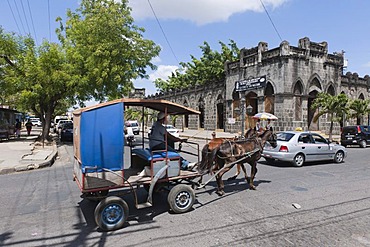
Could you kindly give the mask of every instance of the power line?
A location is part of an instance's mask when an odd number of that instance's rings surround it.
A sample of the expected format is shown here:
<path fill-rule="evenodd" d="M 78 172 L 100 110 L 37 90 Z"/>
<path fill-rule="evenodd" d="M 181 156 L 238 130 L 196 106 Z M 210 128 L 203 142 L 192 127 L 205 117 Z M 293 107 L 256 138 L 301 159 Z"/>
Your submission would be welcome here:
<path fill-rule="evenodd" d="M 170 49 L 178 64 L 179 64 L 179 62 L 173 50 L 171 45 L 170 44 L 169 40 L 168 40 L 166 35 L 160 23 L 158 18 L 157 17 L 155 12 L 150 2 L 150 0 L 148 0 L 148 2 L 154 15 L 161 30 L 163 35 L 164 35 L 165 39 L 167 43 L 170 48 Z"/>
<path fill-rule="evenodd" d="M 50 18 L 50 0 L 48 0 L 48 17 L 49 31 L 49 40 L 51 43 L 51 24 L 50 21 L 51 23 Z"/>
<path fill-rule="evenodd" d="M 263 2 L 261 1 L 263 0 L 260 0 L 261 3 L 270 21 L 273 26 L 273 27 L 275 30 L 280 39 L 280 41 L 283 41 L 276 27 L 269 14 Z"/>
<path fill-rule="evenodd" d="M 11 11 L 12 15 L 17 27 L 19 33 L 21 34 L 21 31 L 17 22 L 13 11 L 11 6 L 9 2 L 9 0 L 7 0 L 9 7 Z"/>
<path fill-rule="evenodd" d="M 36 44 L 38 44 L 37 38 L 34 25 L 33 19 L 30 7 L 29 0 L 27 0 L 28 8 L 30 16 L 32 26 L 35 38 Z"/>
<path fill-rule="evenodd" d="M 23 23 L 20 15 L 19 10 L 17 5 L 16 0 L 14 1 L 15 5 L 18 15 L 18 16 L 20 20 L 21 25 L 24 33 L 26 34 L 28 32 L 25 31 Z"/>
<path fill-rule="evenodd" d="M 30 29 L 28 23 L 28 22 L 24 8 L 23 2 L 24 1 L 20 0 L 22 9 L 24 16 L 28 31 L 29 34 L 31 34 Z"/>

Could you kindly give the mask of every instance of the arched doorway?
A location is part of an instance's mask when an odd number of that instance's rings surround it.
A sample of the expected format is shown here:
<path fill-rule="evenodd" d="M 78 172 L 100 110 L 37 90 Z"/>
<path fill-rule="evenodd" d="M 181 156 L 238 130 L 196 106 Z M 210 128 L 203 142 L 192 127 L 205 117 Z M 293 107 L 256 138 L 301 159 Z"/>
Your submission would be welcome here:
<path fill-rule="evenodd" d="M 297 121 L 302 121 L 302 99 L 303 87 L 301 82 L 299 81 L 298 80 L 294 87 L 294 120 Z"/>
<path fill-rule="evenodd" d="M 253 92 L 249 92 L 245 97 L 246 102 L 245 107 L 250 106 L 248 105 L 252 106 L 252 116 L 258 112 L 258 103 L 257 94 Z M 256 120 L 252 119 L 250 116 L 246 115 L 246 120 L 245 123 L 246 129 L 255 127 Z M 246 110 L 245 113 L 246 114 Z"/>
<path fill-rule="evenodd" d="M 318 109 L 315 109 L 317 110 L 311 108 L 314 100 L 315 100 L 318 94 L 318 91 L 316 90 L 312 91 L 311 91 L 308 96 L 308 107 L 307 105 L 308 111 L 308 129 L 312 131 L 316 131 L 319 130 L 319 119 L 315 124 L 313 121 L 314 116 L 318 113 Z"/>
<path fill-rule="evenodd" d="M 199 126 L 200 128 L 204 128 L 204 124 L 205 108 L 205 104 L 203 98 L 200 98 L 198 102 L 198 111 L 200 112 L 199 119 Z"/>
<path fill-rule="evenodd" d="M 274 90 L 272 84 L 269 82 L 268 82 L 265 89 L 264 105 L 265 112 L 269 112 L 268 113 L 274 114 Z"/>
<path fill-rule="evenodd" d="M 189 124 L 189 115 L 184 115 L 183 124 L 183 129 L 186 128 L 188 128 Z M 183 104 L 185 107 L 189 107 L 189 105 L 187 101 L 185 100 Z"/>
<path fill-rule="evenodd" d="M 217 125 L 217 129 L 224 129 L 224 104 L 223 100 L 222 95 L 218 95 L 216 103 L 216 107 Z"/>

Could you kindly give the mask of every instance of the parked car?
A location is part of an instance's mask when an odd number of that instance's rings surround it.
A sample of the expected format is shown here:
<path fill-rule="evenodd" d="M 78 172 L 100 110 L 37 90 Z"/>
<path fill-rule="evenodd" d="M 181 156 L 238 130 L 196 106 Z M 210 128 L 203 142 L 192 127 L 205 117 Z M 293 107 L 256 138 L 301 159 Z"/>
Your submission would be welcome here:
<path fill-rule="evenodd" d="M 30 118 L 30 120 L 33 126 L 40 127 L 42 126 L 42 121 L 41 123 L 40 118 Z"/>
<path fill-rule="evenodd" d="M 126 127 L 132 127 L 132 128 L 134 135 L 138 135 L 140 131 L 140 127 L 137 121 L 135 120 L 128 120 L 130 121 L 126 121 L 125 124 Z"/>
<path fill-rule="evenodd" d="M 71 120 L 70 122 L 66 122 L 62 124 L 60 134 L 60 139 L 62 142 L 67 141 L 73 141 L 73 123 Z"/>
<path fill-rule="evenodd" d="M 301 167 L 305 162 L 329 160 L 333 160 L 334 162 L 339 163 L 343 161 L 347 154 L 345 147 L 336 143 L 331 143 L 326 139 L 317 133 L 293 131 L 286 131 L 277 134 L 277 146 L 275 149 L 269 145 L 265 145 L 262 155 L 269 163 L 275 160 L 287 162 L 291 162 L 295 167 Z"/>
<path fill-rule="evenodd" d="M 180 134 L 180 131 L 172 125 L 168 124 L 167 124 L 165 125 L 164 125 L 169 133 L 178 138 L 179 138 Z M 148 133 L 148 137 L 150 137 L 151 132 L 151 128 L 149 128 Z"/>
<path fill-rule="evenodd" d="M 56 133 L 58 133 L 58 135 L 61 134 L 62 125 L 66 123 L 73 123 L 73 121 L 71 120 L 59 120 L 56 126 L 55 125 Z"/>
<path fill-rule="evenodd" d="M 56 116 L 53 121 L 54 123 L 52 127 L 53 127 L 54 134 L 55 133 L 57 133 L 58 132 L 57 125 L 60 120 L 71 120 L 66 116 Z"/>
<path fill-rule="evenodd" d="M 347 126 L 343 127 L 341 134 L 341 145 L 346 147 L 348 145 L 358 145 L 363 148 L 367 148 L 365 147 L 370 144 L 370 126 L 364 125 L 356 125 L 352 126 Z"/>

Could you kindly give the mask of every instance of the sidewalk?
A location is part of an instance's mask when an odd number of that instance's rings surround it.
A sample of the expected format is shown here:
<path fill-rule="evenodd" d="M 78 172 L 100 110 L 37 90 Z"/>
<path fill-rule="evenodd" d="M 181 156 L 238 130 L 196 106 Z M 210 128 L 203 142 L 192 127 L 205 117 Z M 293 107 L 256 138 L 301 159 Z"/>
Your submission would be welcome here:
<path fill-rule="evenodd" d="M 34 135 L 28 136 L 22 132 L 20 138 L 12 138 L 8 140 L 2 140 L 0 143 L 0 175 L 5 174 L 21 171 L 31 170 L 48 166 L 52 165 L 57 155 L 57 148 L 55 144 L 50 146 L 45 144 L 43 148 L 42 143 L 36 142 L 38 135 Z"/>

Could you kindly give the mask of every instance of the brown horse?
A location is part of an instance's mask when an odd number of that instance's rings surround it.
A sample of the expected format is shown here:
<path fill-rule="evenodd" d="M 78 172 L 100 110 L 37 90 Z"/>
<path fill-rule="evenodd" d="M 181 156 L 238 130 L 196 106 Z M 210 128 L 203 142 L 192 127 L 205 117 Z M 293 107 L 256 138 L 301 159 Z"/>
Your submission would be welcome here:
<path fill-rule="evenodd" d="M 246 180 L 249 184 L 250 189 L 255 189 L 253 182 L 255 176 L 257 172 L 257 162 L 260 158 L 264 146 L 267 140 L 274 147 L 276 147 L 276 136 L 271 130 L 267 130 L 258 137 L 235 141 L 226 141 L 206 155 L 202 157 L 202 161 L 198 169 L 201 174 L 212 173 L 216 173 L 216 179 L 218 188 L 216 193 L 220 196 L 224 194 L 224 184 L 221 177 L 236 164 L 250 163 L 251 167 L 251 176 L 249 179 L 245 171 Z"/>
<path fill-rule="evenodd" d="M 251 129 L 248 129 L 244 136 L 245 137 L 224 138 L 215 138 L 211 139 L 211 141 L 204 146 L 202 150 L 202 159 L 200 164 L 198 168 L 200 167 L 204 168 L 211 167 L 212 163 L 213 163 L 212 156 L 213 156 L 212 152 L 219 147 L 222 143 L 230 141 L 236 141 L 241 139 L 242 138 L 249 139 L 247 138 L 252 138 L 256 137 L 258 133 L 254 128 L 249 128 Z M 247 175 L 245 168 L 243 164 L 237 164 L 238 172 L 235 178 L 240 172 L 241 167 L 246 177 Z M 198 169 L 198 171 L 202 174 L 206 172 L 206 171 L 202 169 Z"/>

